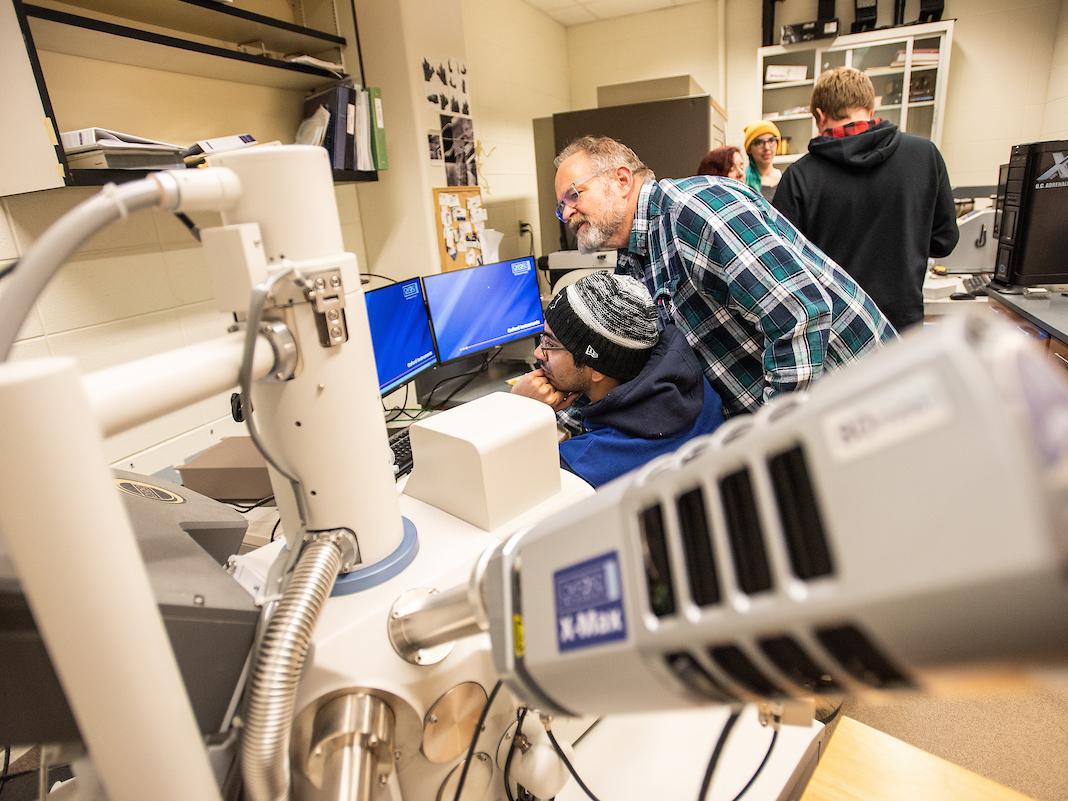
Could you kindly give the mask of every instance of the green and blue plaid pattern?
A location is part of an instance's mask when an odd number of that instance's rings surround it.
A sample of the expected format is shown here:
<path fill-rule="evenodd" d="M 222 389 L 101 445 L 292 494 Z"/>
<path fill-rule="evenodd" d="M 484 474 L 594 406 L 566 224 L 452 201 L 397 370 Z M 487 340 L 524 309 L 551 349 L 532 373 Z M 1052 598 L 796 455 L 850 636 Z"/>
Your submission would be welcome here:
<path fill-rule="evenodd" d="M 794 228 L 788 220 L 744 184 L 728 179 L 703 176 L 676 180 L 649 181 L 641 188 L 628 248 L 620 252 L 616 271 L 643 280 L 660 310 L 662 322 L 677 325 L 704 364 L 709 381 L 722 398 L 726 415 L 752 412 L 776 393 L 805 389 L 826 369 L 851 361 L 897 335 L 875 304 L 848 274 Z"/>

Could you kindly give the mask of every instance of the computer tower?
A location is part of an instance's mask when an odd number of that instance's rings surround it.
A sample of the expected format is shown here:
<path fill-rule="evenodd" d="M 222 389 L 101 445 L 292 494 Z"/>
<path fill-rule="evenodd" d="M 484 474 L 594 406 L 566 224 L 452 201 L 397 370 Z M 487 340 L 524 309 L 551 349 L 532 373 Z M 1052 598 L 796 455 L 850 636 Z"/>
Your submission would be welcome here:
<path fill-rule="evenodd" d="M 998 247 L 995 262 L 995 283 L 1005 286 L 1030 286 L 1068 283 L 1068 146 L 1068 139 L 1013 146 L 1007 170 L 1000 170 L 998 193 Z"/>

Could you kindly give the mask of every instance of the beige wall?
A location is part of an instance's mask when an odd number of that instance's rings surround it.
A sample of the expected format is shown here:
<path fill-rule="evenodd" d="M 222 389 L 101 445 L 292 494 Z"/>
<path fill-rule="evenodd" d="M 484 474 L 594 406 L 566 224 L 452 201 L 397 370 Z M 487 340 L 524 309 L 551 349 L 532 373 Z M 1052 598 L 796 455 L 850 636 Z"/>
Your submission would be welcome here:
<path fill-rule="evenodd" d="M 1043 118 L 1042 140 L 1058 139 L 1068 139 L 1068 0 L 1061 0 L 1058 17 L 1054 48 Z"/>
<path fill-rule="evenodd" d="M 574 26 L 567 29 L 568 60 L 570 67 L 571 100 L 573 109 L 596 108 L 596 87 L 603 85 L 688 74 L 707 92 L 716 97 L 719 84 L 717 2 L 711 0 L 697 3 Z M 758 23 L 760 16 L 760 4 L 752 1 Z"/>
<path fill-rule="evenodd" d="M 502 232 L 501 258 L 508 258 L 529 253 L 530 237 L 517 235 L 519 220 L 533 224 L 535 243 L 541 242 L 536 179 L 532 120 L 570 109 L 567 34 L 563 26 L 520 0 L 463 0 L 464 33 L 472 82 L 472 97 L 476 136 L 484 148 L 480 181 L 489 214 L 488 226 Z"/>
<path fill-rule="evenodd" d="M 997 166 L 1004 161 L 1012 144 L 1044 138 L 1045 131 L 1064 130 L 1068 122 L 1068 45 L 1064 23 L 1057 24 L 1062 0 L 947 0 L 944 19 L 956 18 L 942 148 L 954 185 L 989 185 L 995 183 Z M 596 85 L 689 72 L 714 93 L 718 53 L 715 25 L 716 0 L 568 28 L 573 108 L 594 107 Z M 761 4 L 752 0 L 726 0 L 726 43 L 727 89 L 724 104 L 728 111 L 727 142 L 740 143 L 742 126 L 761 116 L 756 51 L 761 43 Z M 817 0 L 787 0 L 776 5 L 776 25 L 815 19 Z M 838 12 L 844 32 L 853 19 L 853 4 L 839 2 Z M 891 23 L 892 4 L 881 3 L 879 25 Z M 905 19 L 914 19 L 918 11 L 918 0 L 908 0 Z M 1054 64 L 1055 40 L 1060 43 Z"/>

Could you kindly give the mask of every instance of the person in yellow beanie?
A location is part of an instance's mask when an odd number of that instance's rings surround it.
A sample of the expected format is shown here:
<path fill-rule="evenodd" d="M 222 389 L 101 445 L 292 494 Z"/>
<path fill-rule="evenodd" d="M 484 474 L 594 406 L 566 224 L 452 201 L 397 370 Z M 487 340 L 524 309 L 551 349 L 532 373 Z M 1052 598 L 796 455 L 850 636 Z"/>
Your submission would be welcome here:
<path fill-rule="evenodd" d="M 759 192 L 771 203 L 782 175 L 780 171 L 773 166 L 773 158 L 777 152 L 781 136 L 778 128 L 773 122 L 762 120 L 746 126 L 743 130 L 744 138 L 744 149 L 750 158 L 746 173 L 746 182 L 754 191 Z"/>

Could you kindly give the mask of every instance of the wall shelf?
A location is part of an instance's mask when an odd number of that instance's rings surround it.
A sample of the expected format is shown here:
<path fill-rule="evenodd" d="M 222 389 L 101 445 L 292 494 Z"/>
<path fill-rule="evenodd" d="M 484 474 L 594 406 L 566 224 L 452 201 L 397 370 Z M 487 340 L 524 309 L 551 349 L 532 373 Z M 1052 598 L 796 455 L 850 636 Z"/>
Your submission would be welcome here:
<path fill-rule="evenodd" d="M 70 169 L 70 176 L 66 181 L 67 186 L 102 186 L 109 183 L 114 183 L 118 184 L 143 178 L 151 174 L 155 170 L 125 169 Z M 367 182 L 377 181 L 377 171 L 370 171 L 333 170 L 334 183 Z"/>
<path fill-rule="evenodd" d="M 805 80 L 780 82 L 764 83 L 763 90 L 792 88 L 806 86 L 814 85 L 814 79 L 807 79 Z"/>
<path fill-rule="evenodd" d="M 260 42 L 269 50 L 279 53 L 309 53 L 344 46 L 346 42 L 343 37 L 259 14 L 211 0 L 71 0 L 63 0 L 69 5 L 158 26 L 181 32 L 209 37 L 235 43 Z"/>
<path fill-rule="evenodd" d="M 38 49 L 118 63 L 223 80 L 289 89 L 310 90 L 336 79 L 334 73 L 314 67 L 232 50 L 32 5 L 24 5 L 35 43 Z"/>

